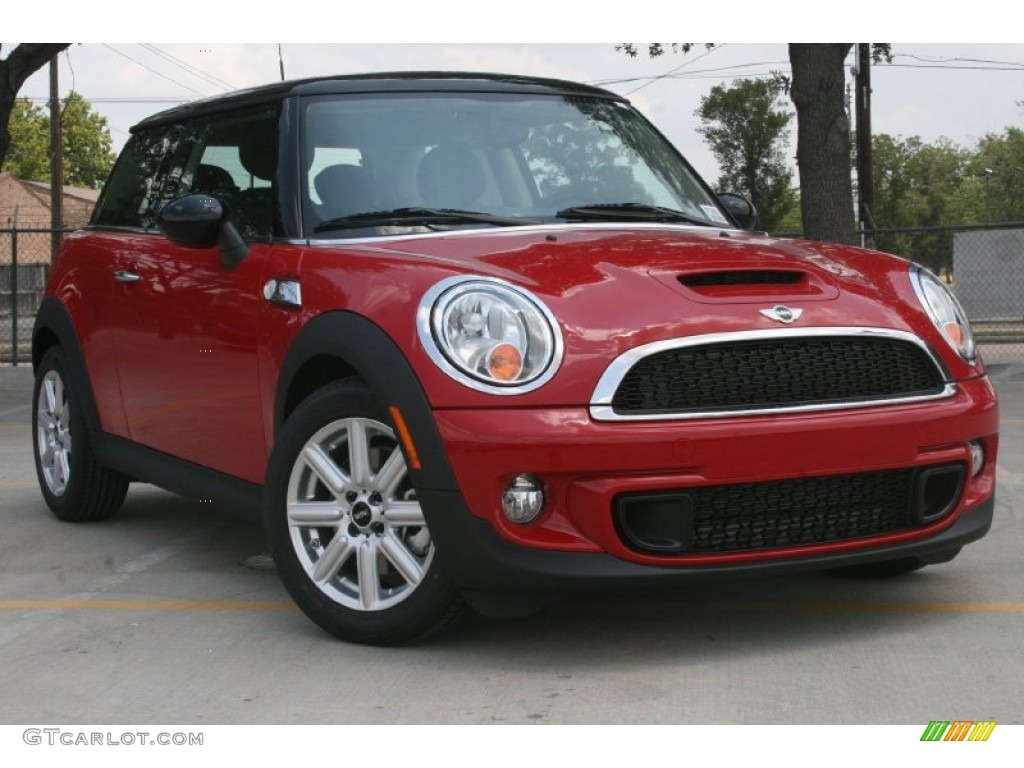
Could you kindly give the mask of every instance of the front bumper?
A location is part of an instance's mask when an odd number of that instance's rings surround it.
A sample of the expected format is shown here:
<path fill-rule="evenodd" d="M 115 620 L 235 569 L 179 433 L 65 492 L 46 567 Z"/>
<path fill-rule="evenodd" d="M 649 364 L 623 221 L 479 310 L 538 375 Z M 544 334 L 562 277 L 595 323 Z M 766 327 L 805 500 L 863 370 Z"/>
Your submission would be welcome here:
<path fill-rule="evenodd" d="M 673 567 L 641 564 L 625 561 L 605 553 L 572 553 L 524 548 L 506 541 L 485 521 L 465 517 L 458 493 L 428 492 L 420 495 L 424 505 L 438 505 L 447 512 L 430 521 L 431 533 L 440 553 L 450 553 L 443 560 L 446 576 L 463 589 L 498 592 L 541 591 L 554 598 L 577 592 L 606 589 L 665 586 L 707 578 L 761 574 L 780 574 L 827 569 L 907 558 L 917 558 L 925 562 L 944 562 L 962 546 L 983 537 L 991 527 L 994 505 L 993 495 L 976 507 L 961 514 L 952 526 L 925 540 L 793 558 L 742 563 Z"/>
<path fill-rule="evenodd" d="M 677 422 L 602 423 L 593 421 L 585 408 L 444 410 L 433 413 L 459 488 L 421 490 L 421 500 L 447 569 L 463 586 L 480 588 L 595 583 L 651 577 L 657 579 L 752 570 L 816 569 L 908 557 L 942 560 L 942 555 L 985 534 L 991 522 L 997 443 L 998 407 L 988 378 L 958 382 L 956 394 L 940 401 L 817 413 L 750 416 Z M 951 511 L 928 524 L 878 535 L 841 538 L 801 546 L 767 547 L 717 553 L 651 553 L 629 546 L 615 526 L 613 511 L 616 499 L 626 495 L 902 469 L 918 469 L 962 461 L 969 468 L 968 440 L 981 440 L 988 458 L 980 474 L 967 476 Z M 539 520 L 523 527 L 506 521 L 500 510 L 501 493 L 514 476 L 525 473 L 544 479 L 548 502 Z"/>

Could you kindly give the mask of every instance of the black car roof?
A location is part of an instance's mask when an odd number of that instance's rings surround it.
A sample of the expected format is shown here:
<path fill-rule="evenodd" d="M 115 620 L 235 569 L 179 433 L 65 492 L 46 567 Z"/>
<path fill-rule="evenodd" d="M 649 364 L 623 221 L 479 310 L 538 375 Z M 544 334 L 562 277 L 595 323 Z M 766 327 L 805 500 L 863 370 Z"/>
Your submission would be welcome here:
<path fill-rule="evenodd" d="M 279 82 L 198 100 L 163 111 L 147 118 L 131 128 L 132 132 L 152 126 L 231 109 L 277 101 L 292 95 L 311 95 L 343 93 L 452 92 L 535 93 L 544 94 L 580 95 L 626 101 L 623 97 L 601 88 L 563 80 L 490 73 L 462 72 L 394 72 L 331 76 Z"/>

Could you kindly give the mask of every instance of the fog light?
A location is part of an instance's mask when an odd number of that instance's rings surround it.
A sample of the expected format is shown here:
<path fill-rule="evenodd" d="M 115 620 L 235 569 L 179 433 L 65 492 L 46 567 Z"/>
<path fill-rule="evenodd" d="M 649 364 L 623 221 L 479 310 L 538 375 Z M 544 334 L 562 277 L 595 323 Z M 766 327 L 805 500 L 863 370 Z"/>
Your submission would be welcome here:
<path fill-rule="evenodd" d="M 977 476 L 983 470 L 985 463 L 985 453 L 983 445 L 980 441 L 970 441 L 968 444 L 970 454 L 971 466 L 971 472 L 972 476 Z"/>
<path fill-rule="evenodd" d="M 545 500 L 543 486 L 540 481 L 528 475 L 517 475 L 502 494 L 502 508 L 507 519 L 514 523 L 521 524 L 529 523 L 539 515 L 544 505 Z"/>

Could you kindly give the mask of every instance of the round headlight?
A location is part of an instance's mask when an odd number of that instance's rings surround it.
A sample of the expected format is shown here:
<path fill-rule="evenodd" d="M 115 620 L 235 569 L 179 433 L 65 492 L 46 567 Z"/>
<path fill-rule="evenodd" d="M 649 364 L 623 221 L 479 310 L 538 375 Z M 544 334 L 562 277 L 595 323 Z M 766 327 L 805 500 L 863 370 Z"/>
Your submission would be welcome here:
<path fill-rule="evenodd" d="M 458 277 L 444 280 L 427 292 L 420 304 L 418 315 L 418 332 L 425 349 L 439 367 L 458 381 L 478 390 L 501 394 L 519 394 L 539 388 L 554 375 L 562 356 L 562 340 L 558 326 L 551 312 L 535 297 L 524 289 L 495 279 Z"/>
<path fill-rule="evenodd" d="M 919 300 L 934 324 L 944 338 L 958 353 L 966 361 L 973 364 L 977 355 L 972 331 L 965 312 L 957 300 L 944 283 L 932 273 L 918 265 L 911 265 L 910 278 Z"/>

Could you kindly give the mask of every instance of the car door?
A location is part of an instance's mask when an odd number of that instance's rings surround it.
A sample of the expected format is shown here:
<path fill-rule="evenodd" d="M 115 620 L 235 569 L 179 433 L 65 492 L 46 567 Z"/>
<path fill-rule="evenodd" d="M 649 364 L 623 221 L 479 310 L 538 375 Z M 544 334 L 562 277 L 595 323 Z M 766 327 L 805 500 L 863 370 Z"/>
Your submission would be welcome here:
<path fill-rule="evenodd" d="M 262 482 L 266 453 L 257 370 L 262 273 L 272 247 L 274 162 L 264 156 L 260 163 L 243 163 L 248 148 L 257 138 L 264 153 L 273 152 L 277 113 L 271 108 L 264 107 L 193 121 L 186 129 L 160 194 L 160 204 L 180 195 L 197 192 L 220 198 L 248 243 L 248 255 L 234 268 L 222 266 L 219 248 L 186 248 L 157 233 L 147 237 L 145 245 L 121 253 L 115 301 L 119 318 L 115 346 L 124 411 L 132 441 L 210 469 L 254 482 Z"/>

